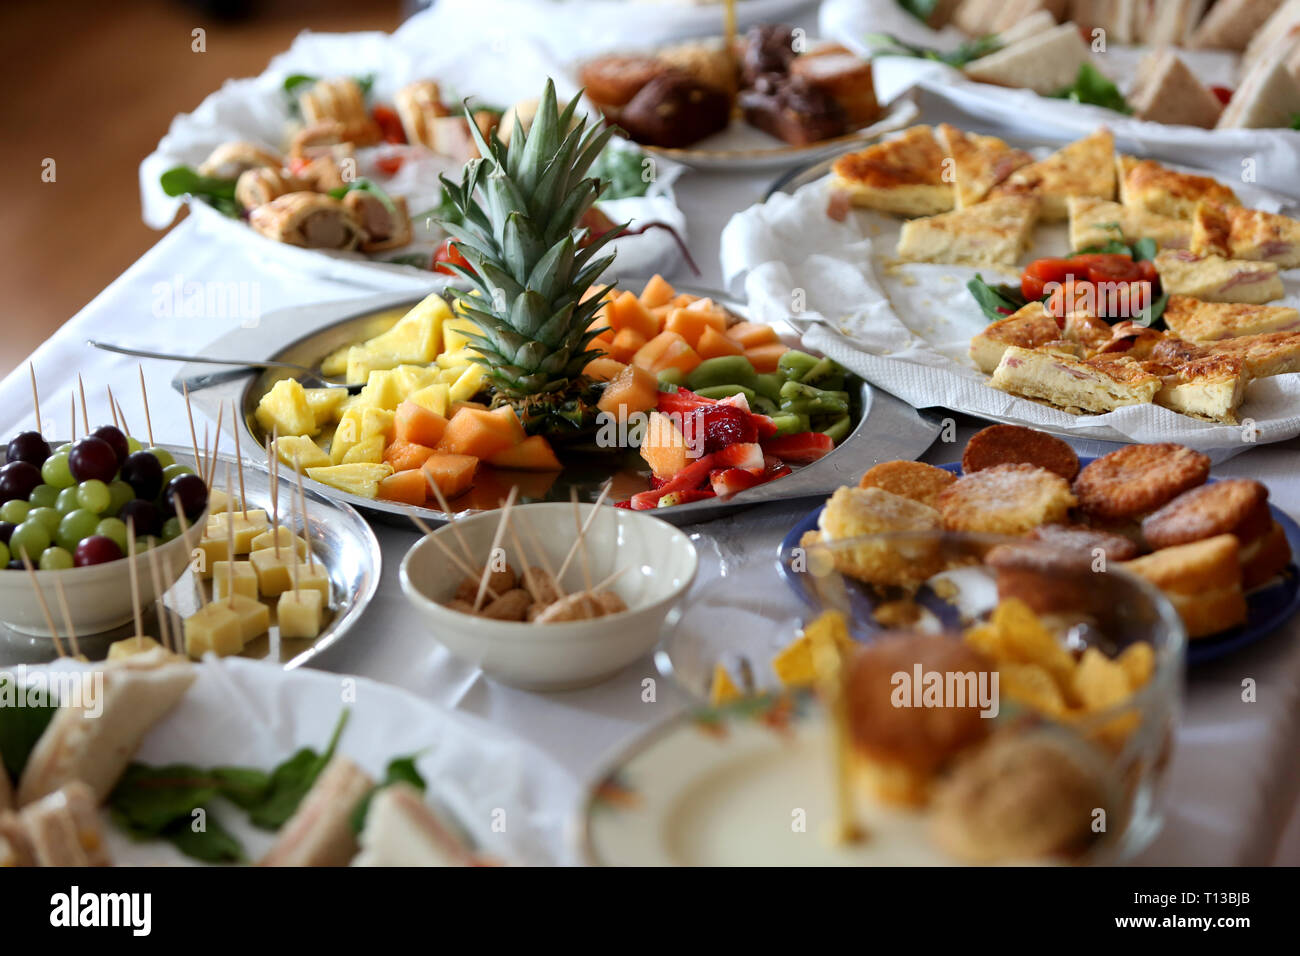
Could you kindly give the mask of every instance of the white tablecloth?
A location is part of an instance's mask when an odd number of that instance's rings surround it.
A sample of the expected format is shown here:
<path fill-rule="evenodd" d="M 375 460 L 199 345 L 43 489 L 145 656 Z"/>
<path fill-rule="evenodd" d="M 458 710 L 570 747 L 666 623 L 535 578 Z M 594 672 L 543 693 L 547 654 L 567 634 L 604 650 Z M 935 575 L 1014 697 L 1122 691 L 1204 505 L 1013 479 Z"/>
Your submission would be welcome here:
<path fill-rule="evenodd" d="M 1190 675 L 1186 709 L 1169 778 L 1166 828 L 1141 861 L 1162 864 L 1266 864 L 1274 861 L 1300 786 L 1300 629 L 1299 620 L 1266 641 Z M 319 659 L 320 667 L 394 683 L 442 704 L 473 712 L 532 741 L 551 753 L 577 782 L 588 779 L 613 751 L 687 705 L 687 696 L 658 674 L 649 657 L 595 688 L 562 694 L 533 694 L 498 685 L 454 659 L 425 632 L 399 592 L 396 569 L 414 534 L 378 525 L 386 565 L 379 592 L 354 634 Z M 193 221 L 184 221 L 34 353 L 47 431 L 59 436 L 67 430 L 68 398 L 80 371 L 89 391 L 93 420 L 109 420 L 103 386 L 111 383 L 137 434 L 143 429 L 134 361 L 85 346 L 91 337 L 156 350 L 193 351 L 243 321 L 242 316 L 157 317 L 176 287 L 192 282 L 251 282 L 262 311 L 359 295 L 357 289 L 326 280 L 306 280 L 254 259 L 243 247 L 202 232 Z M 691 174 L 682 178 L 679 192 L 705 285 L 718 286 L 718 234 L 732 212 L 761 198 L 768 181 L 763 175 Z M 703 556 L 699 586 L 717 578 L 719 566 L 773 561 L 779 539 L 810 504 L 761 508 L 692 529 Z M 1258 448 L 1219 467 L 1218 474 L 1257 477 L 1269 483 L 1276 504 L 1300 519 L 1300 441 Z M 169 387 L 175 364 L 145 361 L 154 431 L 159 440 L 189 441 L 183 404 Z M 26 365 L 0 382 L 0 436 L 33 425 Z M 925 457 L 932 462 L 951 461 L 961 446 L 937 443 Z M 1241 681 L 1249 677 L 1258 683 L 1257 703 L 1241 703 Z M 656 679 L 655 702 L 644 703 L 642 680 Z M 780 591 L 774 566 L 768 600 Z M 798 613 L 792 597 L 784 613 Z"/>

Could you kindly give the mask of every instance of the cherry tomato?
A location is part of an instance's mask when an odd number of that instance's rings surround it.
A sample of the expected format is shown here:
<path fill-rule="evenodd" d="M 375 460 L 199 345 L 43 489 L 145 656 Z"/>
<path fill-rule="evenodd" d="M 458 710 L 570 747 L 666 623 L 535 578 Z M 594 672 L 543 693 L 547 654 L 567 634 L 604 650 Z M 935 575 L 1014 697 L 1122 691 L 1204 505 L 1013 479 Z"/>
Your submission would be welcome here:
<path fill-rule="evenodd" d="M 404 156 L 390 156 L 375 160 L 375 164 L 378 169 L 387 175 L 391 176 L 396 174 L 400 169 L 404 162 Z"/>
<path fill-rule="evenodd" d="M 292 175 L 296 177 L 302 176 L 311 161 L 304 157 L 294 157 L 289 160 L 289 170 Z"/>
<path fill-rule="evenodd" d="M 1152 261 L 1148 260 L 1141 260 L 1136 263 L 1140 280 L 1152 283 L 1158 282 L 1158 273 Z"/>
<path fill-rule="evenodd" d="M 1226 105 L 1228 104 L 1233 94 L 1233 90 L 1227 87 L 1218 85 L 1210 86 L 1210 91 L 1217 97 L 1221 104 Z"/>
<path fill-rule="evenodd" d="M 1083 275 L 1083 271 L 1069 258 L 1043 258 L 1030 263 L 1022 276 L 1021 285 L 1022 295 L 1029 301 L 1041 299 L 1046 293 L 1045 286 L 1049 283 L 1063 283 L 1070 274 Z"/>
<path fill-rule="evenodd" d="M 460 266 L 468 270 L 473 271 L 469 263 L 456 247 L 452 239 L 448 239 L 439 245 L 434 255 L 432 269 L 436 272 L 451 275 L 459 274 L 441 263 L 448 263 Z"/>
<path fill-rule="evenodd" d="M 375 106 L 372 111 L 372 117 L 379 126 L 384 141 L 393 144 L 403 144 L 407 142 L 402 124 L 398 115 L 393 109 L 383 106 Z"/>
<path fill-rule="evenodd" d="M 1141 272 L 1131 259 L 1126 259 L 1092 264 L 1087 267 L 1086 274 L 1090 282 L 1097 283 L 1125 283 L 1138 279 Z"/>
<path fill-rule="evenodd" d="M 1096 290 L 1092 283 L 1081 279 L 1067 279 L 1056 286 L 1046 304 L 1047 312 L 1056 319 L 1059 325 L 1063 325 L 1064 317 L 1072 312 L 1090 310 L 1094 301 Z"/>

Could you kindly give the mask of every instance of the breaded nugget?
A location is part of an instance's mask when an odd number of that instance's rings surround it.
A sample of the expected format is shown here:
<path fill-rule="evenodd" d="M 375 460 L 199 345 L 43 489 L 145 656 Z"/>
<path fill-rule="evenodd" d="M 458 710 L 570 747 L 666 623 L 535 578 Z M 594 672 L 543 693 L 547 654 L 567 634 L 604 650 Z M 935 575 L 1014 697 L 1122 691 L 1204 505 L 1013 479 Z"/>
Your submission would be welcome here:
<path fill-rule="evenodd" d="M 1004 534 L 1023 534 L 1040 525 L 1062 522 L 1076 502 L 1068 483 L 1055 472 L 1030 464 L 1002 464 L 981 470 L 960 479 L 939 496 L 939 511 L 944 526 L 947 530 Z"/>
<path fill-rule="evenodd" d="M 1267 503 L 1269 491 L 1261 482 L 1249 479 L 1225 479 L 1187 491 L 1144 519 L 1142 525 L 1143 535 L 1152 549 L 1162 549 L 1228 533 L 1235 534 L 1243 546 L 1256 540 L 1268 531 L 1273 522 Z"/>
<path fill-rule="evenodd" d="M 1015 598 L 1022 601 L 1036 614 L 1047 615 L 1084 610 L 1089 606 L 1093 583 L 1092 579 L 1093 557 L 1089 552 L 1074 548 L 1066 548 L 1036 540 L 1026 540 L 1018 543 L 1000 545 L 990 550 L 985 557 L 985 564 L 995 569 L 995 577 L 999 602 Z"/>
<path fill-rule="evenodd" d="M 1246 620 L 1247 607 L 1243 592 L 1239 542 L 1233 534 L 1222 535 L 1161 550 L 1126 563 L 1123 567 L 1152 583 L 1162 591 L 1180 615 L 1191 639 L 1206 636 L 1241 624 Z"/>
<path fill-rule="evenodd" d="M 942 568 L 938 540 L 922 539 L 864 541 L 843 546 L 837 543 L 890 532 L 925 532 L 937 530 L 940 525 L 938 511 L 924 504 L 877 488 L 840 487 L 829 499 L 819 519 L 822 543 L 828 546 L 833 565 L 840 573 L 871 584 L 914 589 Z"/>
<path fill-rule="evenodd" d="M 986 738 L 994 722 L 981 717 L 977 690 L 980 674 L 996 670 L 996 665 L 965 643 L 945 635 L 892 634 L 867 645 L 851 663 L 847 684 L 849 731 L 860 779 L 879 798 L 895 803 L 918 804 L 925 801 L 934 773 L 962 750 Z M 914 697 L 908 694 L 902 707 L 896 703 L 898 673 L 912 676 L 919 665 L 922 673 L 935 672 L 946 675 L 975 675 L 953 685 L 964 692 L 965 701 L 943 700 L 947 706 L 914 706 Z"/>
<path fill-rule="evenodd" d="M 896 460 L 877 464 L 864 473 L 859 483 L 859 488 L 877 488 L 936 508 L 939 493 L 957 480 L 955 473 L 925 463 L 905 460 Z"/>
<path fill-rule="evenodd" d="M 1249 590 L 1268 582 L 1291 562 L 1292 552 L 1284 530 L 1280 524 L 1273 522 L 1270 528 L 1263 536 L 1242 548 L 1239 555 L 1242 568 L 1242 586 L 1244 590 Z"/>
<path fill-rule="evenodd" d="M 1108 561 L 1125 561 L 1137 557 L 1140 552 L 1138 545 L 1127 537 L 1099 529 L 1079 526 L 1053 524 L 1038 527 L 1030 533 L 1029 538 L 1066 550 L 1084 552 L 1092 556 L 1099 549 Z"/>
<path fill-rule="evenodd" d="M 1058 474 L 1068 482 L 1074 479 L 1079 469 L 1078 457 L 1065 441 L 1041 431 L 1016 425 L 998 424 L 986 428 L 976 433 L 967 444 L 962 457 L 962 469 L 966 475 L 998 465 L 1020 463 L 1035 465 Z"/>
<path fill-rule="evenodd" d="M 1098 458 L 1083 468 L 1074 482 L 1073 490 L 1085 512 L 1091 517 L 1111 522 L 1138 517 L 1159 508 L 1187 490 L 1204 484 L 1209 475 L 1210 459 L 1205 455 L 1175 443 L 1126 446 Z"/>

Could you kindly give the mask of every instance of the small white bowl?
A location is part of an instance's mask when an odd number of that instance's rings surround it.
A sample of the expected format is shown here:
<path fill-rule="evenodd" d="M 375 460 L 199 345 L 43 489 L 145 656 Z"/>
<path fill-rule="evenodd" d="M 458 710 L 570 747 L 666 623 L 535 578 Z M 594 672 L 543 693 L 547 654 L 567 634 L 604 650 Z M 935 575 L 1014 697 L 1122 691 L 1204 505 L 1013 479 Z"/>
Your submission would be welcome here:
<path fill-rule="evenodd" d="M 426 620 L 432 635 L 458 657 L 504 683 L 530 690 L 567 690 L 598 683 L 650 651 L 658 641 L 665 616 L 687 591 L 696 574 L 698 559 L 693 543 L 679 529 L 647 514 L 603 505 L 585 537 L 594 584 L 624 568 L 629 569 L 609 587 L 626 601 L 629 611 L 597 619 L 540 625 L 527 622 L 490 620 L 445 608 L 464 576 L 431 539 L 422 539 L 406 554 L 400 569 L 401 586 L 410 601 Z M 539 503 L 515 507 L 511 515 L 512 526 L 530 528 L 533 535 L 518 534 L 532 565 L 543 565 L 533 549 L 533 539 L 539 542 L 554 569 L 558 570 L 576 537 L 574 509 L 571 503 Z M 480 563 L 487 555 L 500 518 L 499 510 L 456 520 L 456 528 Z M 580 555 L 572 561 L 562 581 L 567 592 L 579 590 L 583 577 Z M 446 524 L 433 534 L 449 551 L 464 558 L 456 533 Z M 521 565 L 508 533 L 502 543 L 512 567 L 519 573 Z M 579 512 L 584 523 L 594 506 L 582 503 Z"/>
<path fill-rule="evenodd" d="M 62 582 L 74 628 L 79 637 L 111 630 L 129 622 L 133 615 L 130 576 L 130 557 L 124 557 L 115 561 L 62 570 L 35 570 L 36 579 L 59 634 L 65 639 L 68 635 L 58 602 L 55 578 Z M 28 635 L 50 638 L 51 634 L 29 575 L 25 570 L 0 570 L 0 619 L 13 630 Z M 163 592 L 170 588 L 182 575 L 191 559 L 186 550 L 184 535 L 155 547 Z M 155 592 L 147 553 L 137 553 L 135 559 L 137 582 L 142 613 L 152 605 L 160 594 Z M 191 540 L 196 540 L 208 515 L 206 509 L 190 533 Z"/>

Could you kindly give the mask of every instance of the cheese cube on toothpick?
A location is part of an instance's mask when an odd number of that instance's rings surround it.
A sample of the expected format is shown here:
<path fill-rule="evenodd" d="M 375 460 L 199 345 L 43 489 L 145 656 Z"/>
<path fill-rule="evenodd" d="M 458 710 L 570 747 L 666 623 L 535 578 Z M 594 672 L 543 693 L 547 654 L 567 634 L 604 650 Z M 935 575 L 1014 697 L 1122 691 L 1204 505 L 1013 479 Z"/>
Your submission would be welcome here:
<path fill-rule="evenodd" d="M 224 600 L 205 605 L 184 620 L 183 625 L 186 652 L 192 659 L 198 659 L 210 651 L 222 657 L 241 652 L 245 643 L 241 619 Z"/>
<path fill-rule="evenodd" d="M 109 645 L 107 656 L 108 660 L 119 660 L 146 653 L 162 647 L 159 642 L 149 636 L 136 636 L 116 641 Z"/>
<path fill-rule="evenodd" d="M 233 579 L 234 593 L 255 599 L 258 597 L 258 578 L 250 562 L 246 561 L 237 561 L 217 560 L 212 567 L 212 575 L 214 600 L 230 595 L 230 583 Z"/>
<path fill-rule="evenodd" d="M 286 591 L 281 594 L 277 607 L 277 620 L 281 638 L 315 638 L 320 632 L 324 599 L 318 590 L 300 588 Z"/>
<path fill-rule="evenodd" d="M 269 530 L 262 533 L 252 540 L 251 547 L 252 552 L 269 549 L 274 550 L 278 540 L 279 548 L 286 549 L 292 547 L 300 557 L 306 557 L 307 543 L 302 537 L 294 534 L 290 528 L 283 526 L 278 526 L 273 531 Z"/>
<path fill-rule="evenodd" d="M 228 510 L 219 514 L 212 514 L 207 521 L 204 538 L 223 539 L 228 537 L 228 525 L 233 526 L 234 548 L 235 554 L 246 554 L 251 551 L 253 539 L 269 529 L 269 521 L 266 511 L 262 509 L 250 509 L 244 512 Z M 227 505 L 233 504 L 233 500 L 228 498 Z"/>
<path fill-rule="evenodd" d="M 250 641 L 268 631 L 270 624 L 270 610 L 267 605 L 258 600 L 237 593 L 221 599 L 220 604 L 233 612 L 239 623 L 242 641 L 245 645 Z"/>
<path fill-rule="evenodd" d="M 249 557 L 249 562 L 254 570 L 261 595 L 265 597 L 275 597 L 292 588 L 291 575 L 293 566 L 296 562 L 295 552 L 288 548 L 280 549 L 268 548 L 252 552 Z"/>

